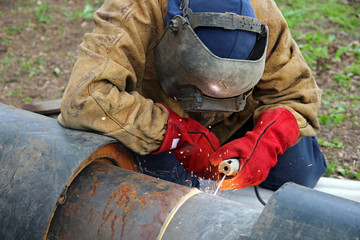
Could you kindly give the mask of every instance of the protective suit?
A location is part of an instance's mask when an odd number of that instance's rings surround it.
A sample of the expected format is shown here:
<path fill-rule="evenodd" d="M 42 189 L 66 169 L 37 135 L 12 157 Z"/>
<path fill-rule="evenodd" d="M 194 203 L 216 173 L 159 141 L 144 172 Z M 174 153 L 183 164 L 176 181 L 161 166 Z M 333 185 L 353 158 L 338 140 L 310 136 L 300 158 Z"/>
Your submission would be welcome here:
<path fill-rule="evenodd" d="M 155 49 L 164 32 L 167 7 L 167 0 L 105 0 L 104 4 L 94 14 L 95 27 L 92 32 L 85 35 L 79 50 L 79 55 L 64 94 L 58 121 L 62 126 L 75 129 L 95 131 L 116 138 L 128 148 L 139 154 L 149 154 L 159 149 L 162 144 L 167 127 L 169 112 L 166 106 L 181 117 L 194 119 L 212 132 L 218 138 L 221 145 L 252 117 L 255 121 L 264 110 L 281 108 L 289 110 L 295 118 L 299 128 L 299 136 L 314 136 L 319 129 L 317 115 L 320 104 L 321 91 L 318 87 L 311 72 L 295 42 L 292 38 L 286 22 L 273 0 L 250 0 L 257 18 L 269 27 L 269 34 L 265 70 L 259 82 L 247 96 L 245 108 L 239 112 L 207 112 L 189 113 L 184 111 L 179 102 L 165 94 L 158 81 L 155 66 Z"/>
<path fill-rule="evenodd" d="M 115 138 L 134 151 L 144 154 L 157 150 L 160 146 L 165 132 L 168 113 L 163 106 L 154 102 L 163 102 L 182 117 L 190 117 L 198 121 L 205 126 L 211 126 L 211 131 L 217 136 L 221 144 L 225 141 L 254 114 L 254 120 L 263 110 L 281 107 L 290 110 L 296 118 L 299 126 L 301 136 L 314 136 L 319 128 L 317 114 L 320 104 L 321 92 L 316 83 L 309 68 L 302 56 L 298 47 L 291 36 L 285 20 L 274 2 L 269 0 L 251 1 L 257 18 L 269 27 L 270 34 L 265 71 L 260 81 L 249 96 L 244 111 L 237 113 L 198 113 L 191 116 L 183 111 L 179 103 L 165 94 L 157 81 L 154 63 L 154 50 L 164 31 L 167 1 L 142 1 L 130 0 L 126 1 L 115 0 L 106 2 L 94 15 L 95 27 L 92 33 L 86 34 L 80 48 L 79 56 L 72 73 L 62 101 L 61 114 L 58 119 L 60 124 L 66 127 L 84 130 L 93 130 Z"/>

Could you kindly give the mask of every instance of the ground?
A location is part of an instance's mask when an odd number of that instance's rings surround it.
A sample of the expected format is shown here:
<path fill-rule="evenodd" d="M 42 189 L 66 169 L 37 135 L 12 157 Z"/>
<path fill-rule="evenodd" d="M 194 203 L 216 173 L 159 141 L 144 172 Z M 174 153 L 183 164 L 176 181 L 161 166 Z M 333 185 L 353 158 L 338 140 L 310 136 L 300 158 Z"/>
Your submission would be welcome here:
<path fill-rule="evenodd" d="M 91 20 L 91 12 L 101 5 L 102 0 L 58 0 L 28 1 L 0 0 L 0 102 L 18 107 L 24 104 L 61 98 L 69 77 L 78 52 L 78 47 L 82 40 L 85 33 L 91 31 L 93 24 Z M 357 35 L 348 34 L 343 31 L 335 31 L 336 40 L 325 43 L 319 42 L 318 44 L 326 44 L 328 54 L 336 57 L 328 58 L 317 58 L 312 68 L 319 86 L 324 91 L 322 104 L 319 114 L 319 118 L 321 122 L 321 130 L 318 136 L 323 151 L 328 161 L 330 170 L 326 175 L 341 178 L 360 179 L 360 147 L 359 98 L 360 94 L 359 75 L 354 69 L 353 74 L 344 74 L 344 70 L 357 61 L 360 44 Z M 339 51 L 345 42 L 349 45 L 343 52 Z M 345 4 L 359 4 L 359 1 L 349 1 Z M 299 41 L 300 46 L 307 43 Z M 347 51 L 347 49 L 354 49 L 357 51 Z"/>

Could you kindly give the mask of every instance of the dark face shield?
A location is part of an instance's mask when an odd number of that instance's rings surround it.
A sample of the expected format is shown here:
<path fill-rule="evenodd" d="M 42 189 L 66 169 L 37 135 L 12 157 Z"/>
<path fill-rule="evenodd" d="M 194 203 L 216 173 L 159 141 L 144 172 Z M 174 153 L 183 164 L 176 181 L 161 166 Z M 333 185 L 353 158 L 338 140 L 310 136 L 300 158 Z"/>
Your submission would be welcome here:
<path fill-rule="evenodd" d="M 178 15 L 173 18 L 158 45 L 156 51 L 156 66 L 159 80 L 162 87 L 166 94 L 179 100 L 186 111 L 231 111 L 235 112 L 240 111 L 244 108 L 246 100 L 245 96 L 259 81 L 263 73 L 265 64 L 266 52 L 268 40 L 268 29 L 266 25 L 258 24 L 258 37 L 252 52 L 247 60 L 242 60 L 226 58 L 221 58 L 213 54 L 203 43 L 198 37 L 191 26 L 191 15 L 189 15 L 190 22 L 184 17 Z M 250 31 L 253 26 L 247 24 L 248 18 L 230 13 L 214 13 L 212 14 L 220 17 L 212 17 L 212 26 L 219 26 L 216 22 L 217 19 L 221 20 L 220 27 L 227 27 L 228 30 L 235 24 L 236 29 Z M 192 18 L 196 20 L 193 25 L 204 26 L 200 21 L 207 22 L 206 15 L 204 18 L 197 21 L 198 18 Z M 241 17 L 237 22 L 232 20 L 229 25 L 228 19 L 235 17 Z M 210 17 L 212 13 L 198 13 L 198 15 L 202 15 L 206 14 Z M 246 25 L 244 30 L 244 25 L 241 26 L 242 21 Z M 190 14 L 194 14 L 190 10 Z"/>

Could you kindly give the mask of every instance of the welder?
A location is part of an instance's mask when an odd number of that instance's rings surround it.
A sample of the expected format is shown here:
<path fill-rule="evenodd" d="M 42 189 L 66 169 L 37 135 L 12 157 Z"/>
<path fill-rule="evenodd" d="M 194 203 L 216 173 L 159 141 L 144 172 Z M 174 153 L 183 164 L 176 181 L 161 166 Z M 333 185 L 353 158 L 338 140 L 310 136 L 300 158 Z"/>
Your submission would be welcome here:
<path fill-rule="evenodd" d="M 103 4 L 94 14 L 94 30 L 85 35 L 79 49 L 79 54 L 63 97 L 58 121 L 64 127 L 97 132 L 115 138 L 137 154 L 143 173 L 188 186 L 199 187 L 199 178 L 219 180 L 218 164 L 227 159 L 238 159 L 240 163 L 238 172 L 224 181 L 221 189 L 235 189 L 258 185 L 274 190 L 289 181 L 313 188 L 326 169 L 326 161 L 320 150 L 315 136 L 319 129 L 317 117 L 321 98 L 321 92 L 296 43 L 292 38 L 286 21 L 273 0 L 105 0 Z"/>

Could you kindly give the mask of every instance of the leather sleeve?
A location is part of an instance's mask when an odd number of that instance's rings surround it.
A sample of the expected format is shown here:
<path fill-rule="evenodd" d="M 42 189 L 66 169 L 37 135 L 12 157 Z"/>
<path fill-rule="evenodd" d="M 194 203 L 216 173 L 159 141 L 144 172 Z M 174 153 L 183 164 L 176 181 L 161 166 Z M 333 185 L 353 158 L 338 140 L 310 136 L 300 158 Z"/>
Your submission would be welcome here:
<path fill-rule="evenodd" d="M 166 4 L 157 0 L 105 0 L 104 4 L 94 13 L 94 28 L 92 32 L 85 35 L 79 50 L 79 55 L 75 64 L 62 100 L 61 113 L 58 118 L 59 124 L 70 128 L 95 131 L 115 138 L 132 150 L 140 154 L 147 154 L 159 148 L 165 133 L 168 113 L 164 106 L 155 103 L 151 100 L 142 96 L 140 85 L 146 71 L 146 66 L 149 53 L 161 36 L 164 29 L 164 8 L 166 11 Z"/>
<path fill-rule="evenodd" d="M 254 8 L 256 16 L 265 24 L 269 26 L 269 40 L 265 70 L 263 75 L 253 92 L 253 98 L 259 103 L 256 108 L 254 114 L 255 121 L 262 111 L 269 109 L 280 108 L 285 108 L 292 112 L 298 123 L 301 136 L 314 136 L 319 129 L 319 125 L 317 116 L 321 100 L 321 91 L 317 85 L 310 69 L 303 57 L 298 46 L 291 36 L 288 26 L 283 16 L 273 0 L 252 0 L 251 2 Z"/>

